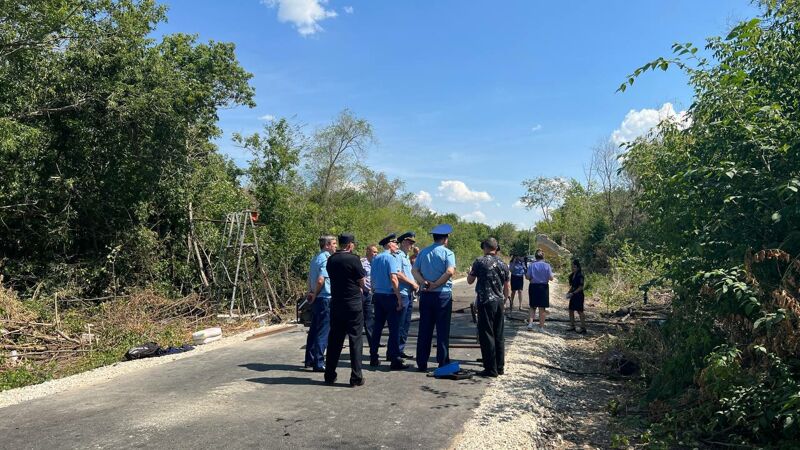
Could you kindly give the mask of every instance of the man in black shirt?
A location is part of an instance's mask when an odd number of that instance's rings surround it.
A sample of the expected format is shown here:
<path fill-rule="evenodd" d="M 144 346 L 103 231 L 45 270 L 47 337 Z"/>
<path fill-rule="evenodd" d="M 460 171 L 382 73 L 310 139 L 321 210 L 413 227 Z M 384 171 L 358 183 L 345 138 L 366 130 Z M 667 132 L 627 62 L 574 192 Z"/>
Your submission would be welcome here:
<path fill-rule="evenodd" d="M 362 334 L 364 322 L 362 303 L 362 292 L 364 288 L 366 273 L 358 256 L 352 253 L 355 246 L 355 237 L 351 234 L 341 234 L 339 238 L 340 249 L 330 256 L 326 266 L 330 280 L 331 292 L 330 315 L 330 328 L 326 358 L 325 373 L 325 384 L 333 384 L 337 377 L 336 370 L 343 346 L 345 334 L 348 336 L 351 368 L 350 385 L 354 387 L 364 385 L 361 362 L 362 356 Z"/>
<path fill-rule="evenodd" d="M 485 256 L 475 259 L 468 276 L 467 281 L 470 285 L 477 279 L 476 289 L 477 299 L 478 331 L 484 370 L 477 375 L 495 377 L 504 373 L 504 320 L 503 309 L 505 300 L 510 297 L 510 272 L 508 266 L 497 256 L 498 244 L 496 239 L 489 237 L 480 244 Z"/>

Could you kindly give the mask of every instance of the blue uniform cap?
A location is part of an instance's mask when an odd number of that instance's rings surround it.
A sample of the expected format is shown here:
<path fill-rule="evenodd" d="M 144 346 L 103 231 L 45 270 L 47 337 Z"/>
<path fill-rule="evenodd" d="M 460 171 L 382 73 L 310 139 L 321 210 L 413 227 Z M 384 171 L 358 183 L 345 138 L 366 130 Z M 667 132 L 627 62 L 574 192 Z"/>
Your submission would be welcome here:
<path fill-rule="evenodd" d="M 407 231 L 409 232 L 404 233 L 397 238 L 397 242 L 402 242 L 406 239 L 410 239 L 415 242 L 415 238 L 416 234 L 412 231 Z"/>
<path fill-rule="evenodd" d="M 390 241 L 396 241 L 396 234 L 392 233 L 380 240 L 378 245 L 383 246 L 387 245 Z"/>
<path fill-rule="evenodd" d="M 433 228 L 430 232 L 431 234 L 438 235 L 448 235 L 452 233 L 453 229 L 451 225 L 447 224 L 440 224 Z"/>

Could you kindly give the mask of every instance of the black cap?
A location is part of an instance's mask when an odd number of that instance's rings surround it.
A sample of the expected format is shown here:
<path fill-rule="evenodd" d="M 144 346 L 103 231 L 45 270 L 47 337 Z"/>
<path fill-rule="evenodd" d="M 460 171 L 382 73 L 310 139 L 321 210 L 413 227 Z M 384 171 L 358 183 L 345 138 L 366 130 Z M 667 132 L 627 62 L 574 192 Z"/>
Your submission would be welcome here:
<path fill-rule="evenodd" d="M 343 247 L 344 246 L 350 243 L 357 243 L 354 235 L 350 233 L 344 233 L 338 236 L 338 241 L 339 245 Z"/>
<path fill-rule="evenodd" d="M 411 242 L 416 242 L 415 238 L 416 234 L 412 231 L 407 231 L 409 232 L 404 233 L 397 238 L 397 242 L 402 242 L 407 239 L 409 239 L 413 241 Z"/>
<path fill-rule="evenodd" d="M 396 235 L 395 233 L 391 233 L 379 241 L 379 245 L 383 246 L 387 245 L 390 241 L 396 241 Z"/>

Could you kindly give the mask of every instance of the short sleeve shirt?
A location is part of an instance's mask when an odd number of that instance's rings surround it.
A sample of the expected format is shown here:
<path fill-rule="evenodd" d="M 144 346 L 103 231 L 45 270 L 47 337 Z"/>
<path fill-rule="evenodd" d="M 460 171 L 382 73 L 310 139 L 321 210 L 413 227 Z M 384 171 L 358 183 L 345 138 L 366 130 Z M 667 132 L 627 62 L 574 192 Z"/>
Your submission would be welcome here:
<path fill-rule="evenodd" d="M 512 275 L 521 277 L 525 275 L 526 271 L 525 263 L 521 261 L 517 261 L 512 264 L 510 268 L 511 272 Z"/>
<path fill-rule="evenodd" d="M 365 278 L 366 273 L 361 264 L 359 257 L 349 252 L 341 251 L 337 251 L 327 260 L 327 270 L 330 276 L 332 303 L 332 307 L 339 304 L 360 307 L 362 303 L 362 291 L 360 283 L 361 279 Z"/>
<path fill-rule="evenodd" d="M 546 261 L 540 260 L 529 265 L 527 274 L 530 278 L 531 284 L 548 284 L 552 275 L 552 268 Z"/>
<path fill-rule="evenodd" d="M 401 250 L 395 255 L 397 257 L 400 263 L 400 268 L 399 272 L 403 273 L 408 279 L 413 279 L 412 268 L 410 261 L 406 253 Z M 410 295 L 411 291 L 411 284 L 403 282 L 399 282 L 399 287 L 401 294 Z"/>
<path fill-rule="evenodd" d="M 366 292 L 371 290 L 371 280 L 370 276 L 371 272 L 371 264 L 369 260 L 365 257 L 360 260 L 363 269 L 364 269 L 365 273 L 365 288 Z"/>
<path fill-rule="evenodd" d="M 391 282 L 391 274 L 396 273 L 400 270 L 400 264 L 399 259 L 389 251 L 387 250 L 374 257 L 371 266 L 371 283 L 373 291 L 380 294 L 394 294 Z"/>
<path fill-rule="evenodd" d="M 425 280 L 432 282 L 440 278 L 446 271 L 450 267 L 456 268 L 455 256 L 452 251 L 442 244 L 435 243 L 421 250 L 414 264 L 414 268 L 418 269 Z M 452 292 L 452 279 L 449 279 L 444 285 L 432 290 L 436 292 Z"/>
<path fill-rule="evenodd" d="M 311 261 L 308 282 L 309 292 L 315 292 L 317 281 L 320 276 L 324 277 L 324 284 L 317 297 L 326 298 L 330 298 L 331 296 L 329 275 L 326 266 L 327 260 L 330 256 L 329 251 L 320 251 Z"/>
<path fill-rule="evenodd" d="M 576 273 L 571 273 L 569 276 L 570 287 L 569 292 L 573 292 L 577 289 L 584 285 L 584 274 L 580 271 Z"/>
<path fill-rule="evenodd" d="M 471 272 L 477 279 L 475 290 L 477 295 L 477 303 L 480 304 L 503 300 L 503 288 L 505 284 L 510 278 L 510 272 L 508 267 L 501 259 L 494 255 L 486 255 L 476 259 L 472 265 Z"/>

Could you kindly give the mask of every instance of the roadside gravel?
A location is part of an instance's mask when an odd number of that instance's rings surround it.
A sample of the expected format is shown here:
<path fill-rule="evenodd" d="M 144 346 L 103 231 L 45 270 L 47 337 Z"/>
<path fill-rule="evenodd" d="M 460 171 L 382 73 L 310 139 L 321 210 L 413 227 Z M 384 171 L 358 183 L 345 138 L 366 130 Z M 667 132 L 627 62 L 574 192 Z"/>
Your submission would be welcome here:
<path fill-rule="evenodd" d="M 67 377 L 48 381 L 43 383 L 0 392 L 0 408 L 3 408 L 43 397 L 68 390 L 104 382 L 125 374 L 131 373 L 147 367 L 151 367 L 177 360 L 187 358 L 216 349 L 222 348 L 242 342 L 253 334 L 274 329 L 286 325 L 274 325 L 254 329 L 228 336 L 211 343 L 196 346 L 193 350 L 177 354 L 131 361 L 124 361 Z"/>
<path fill-rule="evenodd" d="M 609 448 L 610 442 L 606 404 L 621 390 L 621 385 L 602 376 L 572 374 L 539 365 L 546 364 L 575 372 L 601 372 L 598 362 L 596 339 L 601 333 L 590 327 L 588 335 L 580 335 L 567 331 L 568 323 L 547 322 L 548 333 L 525 330 L 523 321 L 507 321 L 507 327 L 514 327 L 516 334 L 509 344 L 507 338 L 505 375 L 492 380 L 473 416 L 466 424 L 462 433 L 454 439 L 451 448 L 459 450 L 477 449 Z M 556 283 L 551 283 L 550 315 L 555 318 L 568 319 L 567 302 L 563 296 L 564 288 Z M 513 313 L 520 319 L 521 313 Z"/>

